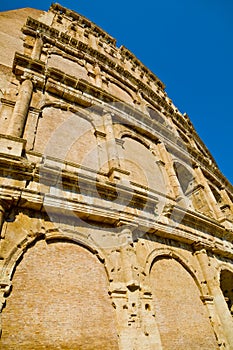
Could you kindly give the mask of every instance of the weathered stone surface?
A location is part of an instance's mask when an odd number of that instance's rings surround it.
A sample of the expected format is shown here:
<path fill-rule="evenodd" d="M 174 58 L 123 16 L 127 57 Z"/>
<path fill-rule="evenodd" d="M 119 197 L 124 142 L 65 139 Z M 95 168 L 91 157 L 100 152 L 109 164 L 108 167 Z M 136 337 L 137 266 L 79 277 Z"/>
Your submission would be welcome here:
<path fill-rule="evenodd" d="M 0 13 L 0 45 L 5 48 L 0 53 L 0 96 L 1 100 L 0 121 L 0 275 L 1 349 L 119 349 L 123 350 L 186 349 L 233 349 L 232 321 L 233 287 L 233 187 L 219 171 L 214 160 L 194 129 L 187 114 L 181 114 L 164 91 L 164 84 L 124 47 L 117 48 L 115 39 L 84 17 L 57 4 L 53 4 L 47 12 L 24 9 Z"/>
<path fill-rule="evenodd" d="M 11 67 L 13 62 L 14 56 L 16 51 L 20 52 L 24 52 L 23 42 L 22 38 L 23 36 L 21 29 L 25 23 L 28 16 L 33 16 L 31 17 L 37 18 L 44 12 L 42 11 L 30 8 L 21 9 L 3 12 L 0 13 L 0 45 L 1 49 L 0 62 L 3 65 Z"/>

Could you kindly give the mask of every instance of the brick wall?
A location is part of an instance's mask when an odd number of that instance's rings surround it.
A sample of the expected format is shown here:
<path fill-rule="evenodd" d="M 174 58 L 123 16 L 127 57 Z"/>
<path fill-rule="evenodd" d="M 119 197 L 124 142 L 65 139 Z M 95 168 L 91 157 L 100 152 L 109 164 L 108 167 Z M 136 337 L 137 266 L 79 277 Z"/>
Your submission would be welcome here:
<path fill-rule="evenodd" d="M 154 305 L 156 312 L 156 318 L 161 336 L 162 345 L 164 349 L 169 350 L 213 350 L 218 348 L 215 339 L 212 328 L 209 321 L 206 309 L 200 298 L 199 290 L 197 286 L 189 273 L 185 270 L 183 266 L 173 259 L 161 259 L 154 264 L 152 268 L 150 277 L 151 281 L 154 299 Z"/>
<path fill-rule="evenodd" d="M 95 256 L 85 249 L 72 243 L 60 242 L 48 244 L 44 241 L 40 241 L 26 252 L 23 259 L 17 267 L 13 280 L 13 289 L 2 315 L 2 325 L 3 331 L 0 346 L 2 350 L 14 350 L 21 349 L 25 350 L 60 349 L 80 349 L 84 350 L 107 349 L 118 349 L 117 340 L 115 331 L 114 310 L 108 295 L 107 280 L 104 268 Z"/>

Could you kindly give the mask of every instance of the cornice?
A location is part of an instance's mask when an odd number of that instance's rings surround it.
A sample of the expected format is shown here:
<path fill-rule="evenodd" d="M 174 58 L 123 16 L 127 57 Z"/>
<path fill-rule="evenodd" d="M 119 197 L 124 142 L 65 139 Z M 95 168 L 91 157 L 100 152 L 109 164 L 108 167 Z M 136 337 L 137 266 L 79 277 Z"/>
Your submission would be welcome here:
<path fill-rule="evenodd" d="M 70 51 L 73 55 L 77 54 L 75 51 L 83 52 L 87 54 L 101 62 L 105 65 L 107 64 L 111 70 L 115 69 L 120 71 L 120 74 L 125 76 L 125 77 L 135 83 L 135 78 L 133 74 L 127 70 L 124 69 L 122 65 L 123 59 L 126 57 L 134 62 L 137 62 L 137 66 L 141 69 L 142 73 L 148 77 L 148 81 L 152 81 L 163 91 L 165 87 L 163 83 L 146 67 L 128 50 L 122 46 L 118 51 L 121 56 L 122 53 L 122 60 L 118 59 L 110 59 L 108 55 L 101 52 L 93 48 L 87 44 L 82 41 L 78 40 L 71 35 L 67 34 L 30 17 L 28 17 L 26 25 L 22 28 L 23 34 L 30 35 L 36 37 L 39 33 L 43 38 L 44 42 L 50 42 L 57 46 L 65 51 Z M 141 82 L 138 78 L 136 82 Z"/>
<path fill-rule="evenodd" d="M 150 71 L 147 67 L 143 65 L 139 59 L 129 50 L 124 46 L 121 46 L 119 50 L 122 56 L 123 57 L 129 60 L 134 64 L 132 65 L 136 68 L 140 67 L 141 71 L 142 69 L 142 74 L 144 74 L 148 75 L 149 79 L 152 81 L 154 81 L 163 91 L 165 88 L 165 86 L 157 76 Z"/>
<path fill-rule="evenodd" d="M 98 105 L 100 100 L 110 103 L 117 102 L 122 111 L 115 110 L 115 120 L 119 119 L 124 122 L 129 122 L 134 129 L 152 139 L 157 140 L 161 138 L 168 146 L 171 152 L 178 155 L 182 158 L 188 159 L 194 164 L 198 163 L 211 174 L 211 176 L 233 193 L 232 185 L 228 181 L 220 172 L 214 162 L 202 156 L 192 147 L 188 145 L 184 145 L 182 141 L 178 138 L 165 126 L 150 118 L 150 117 L 105 91 L 82 79 L 77 79 L 76 77 L 68 75 L 57 69 L 53 68 L 46 68 L 44 62 L 38 60 L 34 60 L 22 54 L 16 53 L 13 66 L 13 70 L 16 75 L 23 76 L 26 74 L 31 77 L 35 84 L 42 89 L 71 103 L 75 103 L 85 107 L 90 107 L 93 103 Z M 181 119 L 177 113 L 175 118 Z M 104 106 L 105 109 L 109 107 Z"/>
<path fill-rule="evenodd" d="M 79 25 L 83 28 L 90 28 L 92 32 L 93 33 L 97 36 L 102 38 L 102 40 L 106 41 L 107 44 L 110 44 L 114 46 L 116 45 L 116 40 L 105 31 L 101 28 L 82 15 L 79 14 L 74 11 L 71 10 L 64 7 L 57 3 L 53 3 L 55 4 L 52 4 L 49 10 L 60 15 L 61 16 L 63 15 L 69 18 L 73 21 L 75 25 Z"/>
<path fill-rule="evenodd" d="M 161 96 L 157 93 L 148 85 L 142 82 L 142 80 L 135 77 L 135 75 L 128 70 L 125 70 L 121 62 L 123 60 L 110 59 L 109 56 L 93 48 L 89 45 L 65 33 L 56 30 L 56 33 L 50 33 L 50 27 L 42 23 L 40 27 L 41 22 L 35 20 L 29 17 L 27 24 L 23 29 L 23 33 L 35 36 L 38 31 L 43 31 L 40 35 L 44 35 L 44 42 L 49 42 L 57 47 L 61 50 L 69 54 L 78 58 L 83 58 L 93 64 L 97 60 L 101 69 L 111 76 L 115 76 L 119 80 L 126 84 L 134 91 L 142 90 L 143 97 L 156 108 L 158 106 L 162 106 L 167 113 L 173 118 L 179 118 L 185 126 L 186 129 L 193 129 L 191 122 L 187 122 L 187 117 L 185 120 L 183 117 L 177 110 L 163 92 L 163 96 Z M 132 60 L 133 64 L 139 66 L 142 72 L 141 75 L 147 74 L 148 78 L 148 81 L 153 81 L 162 92 L 164 88 L 164 86 L 160 80 L 148 69 L 128 50 L 122 46 L 119 50 L 120 54 L 122 54 L 124 59 L 126 58 Z"/>
<path fill-rule="evenodd" d="M 54 216 L 62 211 L 63 215 L 68 217 L 75 215 L 77 218 L 77 223 L 84 221 L 98 224 L 103 222 L 107 225 L 113 225 L 113 227 L 118 228 L 120 222 L 123 220 L 125 224 L 137 224 L 137 229 L 140 237 L 148 233 L 160 237 L 172 239 L 176 241 L 182 242 L 191 246 L 201 244 L 206 250 L 224 257 L 233 257 L 233 233 L 228 231 L 222 226 L 216 222 L 205 217 L 192 212 L 182 212 L 182 208 L 174 208 L 174 216 L 184 215 L 185 219 L 179 225 L 172 221 L 164 223 L 156 219 L 154 214 L 139 208 L 135 213 L 135 204 L 143 199 L 143 194 L 137 193 L 135 200 L 131 202 L 129 206 L 125 207 L 120 210 L 120 206 L 114 203 L 115 198 L 113 185 L 107 184 L 99 184 L 98 190 L 102 191 L 99 201 L 96 200 L 90 204 L 88 200 L 85 200 L 85 195 L 82 193 L 81 197 L 76 193 L 71 197 L 66 197 L 64 192 L 57 195 L 35 191 L 25 188 L 21 188 L 13 186 L 0 186 L 0 195 L 6 202 L 9 201 L 22 210 L 39 211 L 46 215 L 50 213 Z M 96 186 L 96 181 L 92 182 L 90 178 L 84 178 L 83 176 L 81 180 L 86 187 L 89 196 L 89 191 Z M 127 189 L 118 188 L 118 194 L 122 195 L 126 200 L 133 195 Z M 157 202 L 156 197 L 152 198 L 147 196 L 145 199 L 146 205 L 150 204 L 153 209 Z M 54 175 L 52 169 L 46 169 L 47 175 Z M 46 177 L 48 181 L 53 182 L 52 177 Z M 193 225 L 187 226 L 187 220 Z M 109 208 L 109 201 L 112 203 Z"/>
<path fill-rule="evenodd" d="M 46 157 L 46 163 L 38 164 L 29 161 L 25 158 L 21 157 L 14 157 L 9 155 L 4 157 L 1 154 L 0 161 L 1 171 L 5 172 L 6 175 L 13 180 L 19 178 L 24 180 L 31 181 L 48 186 L 58 185 L 59 189 L 64 185 L 71 188 L 76 187 L 76 193 L 79 194 L 79 187 L 87 189 L 88 195 L 92 195 L 93 199 L 98 192 L 98 197 L 107 199 L 111 201 L 117 194 L 126 201 L 130 198 L 130 203 L 134 208 L 137 203 L 147 202 L 147 210 L 152 213 L 158 202 L 158 198 L 161 194 L 133 183 L 130 188 L 124 185 L 116 184 L 111 181 L 107 180 L 103 182 L 96 180 L 96 172 L 88 168 L 73 165 L 74 170 L 67 171 L 64 163 L 55 158 Z M 174 217 L 183 217 L 182 221 L 186 226 L 191 227 L 212 235 L 222 235 L 225 230 L 223 226 L 216 221 L 201 214 L 181 207 L 175 201 L 171 208 Z"/>

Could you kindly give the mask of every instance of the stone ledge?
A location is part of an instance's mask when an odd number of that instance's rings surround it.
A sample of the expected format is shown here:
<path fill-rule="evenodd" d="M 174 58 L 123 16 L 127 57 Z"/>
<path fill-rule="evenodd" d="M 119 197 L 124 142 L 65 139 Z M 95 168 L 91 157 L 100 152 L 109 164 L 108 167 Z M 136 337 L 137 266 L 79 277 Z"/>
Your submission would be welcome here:
<path fill-rule="evenodd" d="M 8 135 L 4 135 L 0 134 L 0 153 L 18 157 L 22 156 L 23 151 L 25 150 L 26 140 Z"/>

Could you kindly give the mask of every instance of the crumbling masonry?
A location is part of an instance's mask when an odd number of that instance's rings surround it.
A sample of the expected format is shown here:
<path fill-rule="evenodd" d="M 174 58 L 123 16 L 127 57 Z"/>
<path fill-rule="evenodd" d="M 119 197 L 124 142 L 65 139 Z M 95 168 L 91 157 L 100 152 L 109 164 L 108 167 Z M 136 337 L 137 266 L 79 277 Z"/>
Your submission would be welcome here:
<path fill-rule="evenodd" d="M 80 15 L 54 3 L 47 12 L 30 9 L 23 9 L 0 13 L 0 95 L 1 99 L 0 130 L 0 292 L 1 329 L 0 348 L 6 350 L 58 349 L 109 350 L 154 350 L 233 349 L 233 208 L 233 188 L 221 173 L 214 160 L 194 129 L 187 114 L 180 113 L 165 92 L 163 83 L 130 52 L 123 46 L 118 48 L 114 39 L 99 27 Z"/>

